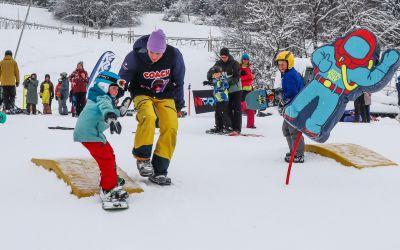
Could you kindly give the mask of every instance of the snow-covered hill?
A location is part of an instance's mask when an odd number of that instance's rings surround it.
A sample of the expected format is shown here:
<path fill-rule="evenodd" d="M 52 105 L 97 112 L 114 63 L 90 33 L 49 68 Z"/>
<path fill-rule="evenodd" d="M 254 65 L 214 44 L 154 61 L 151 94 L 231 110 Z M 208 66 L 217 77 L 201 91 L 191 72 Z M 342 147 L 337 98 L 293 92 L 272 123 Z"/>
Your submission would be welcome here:
<path fill-rule="evenodd" d="M 0 124 L 0 189 L 3 195 L 0 204 L 0 249 L 14 250 L 87 249 L 105 250 L 114 249 L 148 249 L 195 250 L 214 249 L 335 250 L 339 249 L 396 250 L 400 248 L 397 230 L 400 223 L 399 209 L 400 167 L 383 167 L 361 170 L 345 167 L 334 161 L 314 154 L 306 154 L 306 163 L 293 166 L 290 186 L 284 186 L 287 164 L 282 160 L 288 149 L 281 131 L 282 118 L 274 111 L 272 116 L 256 119 L 257 130 L 243 128 L 244 132 L 261 134 L 265 137 L 235 137 L 206 135 L 204 131 L 213 126 L 213 114 L 195 115 L 179 120 L 178 144 L 169 171 L 174 185 L 167 187 L 154 186 L 138 175 L 131 152 L 136 124 L 134 117 L 121 118 L 123 129 L 121 136 L 106 134 L 115 151 L 118 165 L 142 186 L 145 192 L 129 197 L 130 209 L 122 212 L 110 213 L 101 209 L 98 197 L 79 199 L 70 194 L 70 188 L 51 173 L 29 162 L 32 157 L 46 158 L 91 157 L 82 145 L 72 142 L 72 131 L 47 130 L 48 126 L 74 126 L 76 119 L 57 115 L 37 116 L 11 115 L 5 124 Z M 61 71 L 71 72 L 78 61 L 83 60 L 89 72 L 103 51 L 113 50 L 117 55 L 113 68 L 117 72 L 124 57 L 131 50 L 131 45 L 69 35 L 60 35 L 52 31 L 26 30 L 17 59 L 22 74 L 36 72 L 41 81 L 47 72 L 55 81 Z M 400 164 L 398 122 L 385 118 L 370 124 L 341 123 L 334 129 L 328 142 L 355 143 L 369 148 Z M 191 82 L 194 89 L 200 89 L 206 71 L 212 64 L 212 55 L 205 48 L 180 46 L 187 66 L 186 82 Z M 18 30 L 0 30 L 0 51 L 14 49 L 19 35 Z M 21 103 L 21 89 L 18 89 L 17 103 Z M 189 31 L 181 29 L 182 36 Z"/>
<path fill-rule="evenodd" d="M 114 32 L 126 34 L 128 30 L 132 30 L 137 35 L 144 35 L 157 28 L 162 28 L 169 37 L 180 37 L 203 38 L 207 38 L 211 36 L 216 37 L 222 36 L 218 27 L 211 26 L 197 25 L 190 23 L 184 23 L 168 22 L 162 20 L 163 14 L 159 13 L 149 13 L 142 16 L 142 24 L 136 27 L 126 28 L 113 28 Z M 30 13 L 27 21 L 33 23 L 62 27 L 80 26 L 76 24 L 68 24 L 54 18 L 51 12 L 43 8 L 31 7 Z M 27 6 L 22 6 L 0 3 L 0 17 L 3 17 L 18 20 L 24 20 L 26 12 L 28 8 Z M 196 18 L 194 16 L 192 20 L 193 22 Z"/>

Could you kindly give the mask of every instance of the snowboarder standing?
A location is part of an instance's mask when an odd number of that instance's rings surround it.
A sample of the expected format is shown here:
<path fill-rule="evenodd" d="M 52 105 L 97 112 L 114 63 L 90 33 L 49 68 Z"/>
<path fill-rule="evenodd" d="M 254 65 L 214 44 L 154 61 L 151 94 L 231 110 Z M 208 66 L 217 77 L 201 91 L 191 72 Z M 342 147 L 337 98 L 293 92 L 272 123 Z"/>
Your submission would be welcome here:
<path fill-rule="evenodd" d="M 31 76 L 26 79 L 23 83 L 24 88 L 28 89 L 27 90 L 26 99 L 27 106 L 26 109 L 28 114 L 30 114 L 32 111 L 32 114 L 36 115 L 36 106 L 38 102 L 38 94 L 37 90 L 39 82 L 38 82 L 36 73 L 32 73 Z"/>
<path fill-rule="evenodd" d="M 121 134 L 121 124 L 117 121 L 117 117 L 125 115 L 127 110 L 125 107 L 130 105 L 130 98 L 124 100 L 122 107 L 115 107 L 115 101 L 119 88 L 124 89 L 124 83 L 117 74 L 107 71 L 102 71 L 96 78 L 94 86 L 89 90 L 88 101 L 77 121 L 74 131 L 74 141 L 82 143 L 89 151 L 98 164 L 101 174 L 100 185 L 101 189 L 100 196 L 103 202 L 103 208 L 106 203 L 111 203 L 111 207 L 115 202 L 122 206 L 127 205 L 124 200 L 128 197 L 128 193 L 121 188 L 125 181 L 117 176 L 115 155 L 113 149 L 102 132 L 109 128 L 112 135 L 114 133 Z"/>
<path fill-rule="evenodd" d="M 207 73 L 212 75 L 212 81 L 211 83 L 213 87 L 213 93 L 216 104 L 215 107 L 215 128 L 206 131 L 206 133 L 213 134 L 228 134 L 232 132 L 231 127 L 231 123 L 230 118 L 228 114 L 228 108 L 229 94 L 228 90 L 229 86 L 226 75 L 223 74 L 221 67 L 217 66 L 213 66 Z"/>
<path fill-rule="evenodd" d="M 293 54 L 289 51 L 283 51 L 278 54 L 276 58 L 277 65 L 282 77 L 282 101 L 284 106 L 288 105 L 293 99 L 301 90 L 304 86 L 303 80 L 299 74 L 294 67 L 294 58 Z M 289 162 L 294 145 L 299 133 L 301 133 L 284 120 L 282 127 L 283 134 L 286 138 L 290 151 L 291 152 L 286 153 L 285 160 L 287 162 Z M 295 156 L 293 162 L 298 163 L 304 163 L 304 138 L 305 137 L 301 136 Z"/>
<path fill-rule="evenodd" d="M 178 49 L 166 44 L 166 36 L 162 30 L 160 29 L 154 31 L 149 35 L 144 36 L 136 41 L 131 52 L 126 57 L 118 74 L 129 83 L 129 90 L 133 99 L 137 113 L 136 118 L 138 122 L 132 153 L 137 160 L 137 167 L 141 176 L 148 176 L 150 181 L 159 185 L 171 185 L 171 179 L 167 177 L 168 169 L 175 148 L 178 126 L 177 112 L 180 112 L 184 105 L 184 93 L 183 88 L 184 84 L 185 68 L 184 61 L 181 53 Z M 160 135 L 152 158 L 151 158 L 157 116 L 159 120 Z"/>
<path fill-rule="evenodd" d="M 19 85 L 20 79 L 18 66 L 16 62 L 12 57 L 12 52 L 8 49 L 5 53 L 4 59 L 0 63 L 0 86 L 2 89 L 2 98 L 4 105 L 4 109 L 6 114 L 10 114 L 14 108 L 15 104 L 16 89 Z"/>
<path fill-rule="evenodd" d="M 223 72 L 227 75 L 229 86 L 229 114 L 232 122 L 232 126 L 233 132 L 229 134 L 233 136 L 240 135 L 241 131 L 242 123 L 242 113 L 241 109 L 242 93 L 242 89 L 240 81 L 240 65 L 233 57 L 230 53 L 228 48 L 222 48 L 220 51 L 220 60 L 217 61 L 214 66 L 218 66 L 221 67 Z M 213 77 L 209 73 L 207 77 L 210 82 Z"/>

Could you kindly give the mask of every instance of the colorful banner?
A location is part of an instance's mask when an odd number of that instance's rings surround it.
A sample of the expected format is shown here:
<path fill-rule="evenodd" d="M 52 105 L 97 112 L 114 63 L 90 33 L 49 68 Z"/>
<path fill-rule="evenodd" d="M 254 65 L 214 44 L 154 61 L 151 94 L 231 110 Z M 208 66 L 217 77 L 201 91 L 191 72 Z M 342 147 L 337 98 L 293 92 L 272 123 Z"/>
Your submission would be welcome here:
<path fill-rule="evenodd" d="M 193 90 L 193 97 L 195 110 L 196 114 L 198 114 L 210 112 L 214 112 L 215 110 L 215 100 L 213 94 L 213 90 Z"/>

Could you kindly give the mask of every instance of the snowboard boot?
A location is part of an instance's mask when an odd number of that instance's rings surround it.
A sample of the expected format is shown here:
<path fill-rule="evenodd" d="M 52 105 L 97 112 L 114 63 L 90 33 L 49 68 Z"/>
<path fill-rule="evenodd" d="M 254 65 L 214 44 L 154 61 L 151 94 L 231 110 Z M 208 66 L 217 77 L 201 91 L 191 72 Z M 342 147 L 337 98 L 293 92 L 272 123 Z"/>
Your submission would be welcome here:
<path fill-rule="evenodd" d="M 119 176 L 117 176 L 117 182 L 118 184 L 117 185 L 122 187 L 123 186 L 125 185 L 125 179 Z"/>
<path fill-rule="evenodd" d="M 234 131 L 228 134 L 230 136 L 240 136 L 241 132 L 239 131 Z"/>
<path fill-rule="evenodd" d="M 171 185 L 171 178 L 170 178 L 165 175 L 153 175 L 149 177 L 149 180 L 154 183 L 161 186 Z"/>
<path fill-rule="evenodd" d="M 224 128 L 224 130 L 223 128 L 219 134 L 223 135 L 227 135 L 233 132 L 231 128 Z"/>
<path fill-rule="evenodd" d="M 100 192 L 100 197 L 103 202 L 113 202 L 117 201 L 126 200 L 129 196 L 129 195 L 126 191 L 122 190 L 122 187 L 120 186 L 116 186 L 116 187 L 110 190 L 105 190 L 101 189 Z"/>
<path fill-rule="evenodd" d="M 150 159 L 146 160 L 137 160 L 137 167 L 139 171 L 139 174 L 144 177 L 148 177 L 153 175 L 154 174 L 154 170 L 152 165 L 150 161 Z"/>
<path fill-rule="evenodd" d="M 215 128 L 213 128 L 205 131 L 207 132 L 205 133 L 210 134 L 218 134 L 222 133 L 223 129 Z"/>
<path fill-rule="evenodd" d="M 289 163 L 290 162 L 291 154 L 289 151 L 287 154 L 286 152 L 285 159 L 284 157 L 285 162 Z"/>
<path fill-rule="evenodd" d="M 304 163 L 304 155 L 298 155 L 296 154 L 293 161 L 295 163 Z"/>

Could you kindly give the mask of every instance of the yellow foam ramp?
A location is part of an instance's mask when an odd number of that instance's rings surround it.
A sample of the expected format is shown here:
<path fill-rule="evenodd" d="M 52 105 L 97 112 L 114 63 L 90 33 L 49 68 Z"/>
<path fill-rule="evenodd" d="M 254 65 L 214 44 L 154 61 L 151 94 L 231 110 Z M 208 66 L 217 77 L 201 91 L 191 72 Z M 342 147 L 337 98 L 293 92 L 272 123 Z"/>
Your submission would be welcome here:
<path fill-rule="evenodd" d="M 72 189 L 72 193 L 79 198 L 92 196 L 99 192 L 99 180 L 100 172 L 97 163 L 92 159 L 59 159 L 55 160 L 47 159 L 37 159 L 33 158 L 31 161 L 37 165 L 43 167 L 48 170 L 54 171 L 58 177 L 64 180 Z M 118 175 L 125 179 L 124 190 L 130 193 L 138 193 L 143 192 L 143 189 L 130 178 L 124 171 L 119 168 L 117 168 Z"/>
<path fill-rule="evenodd" d="M 360 169 L 368 167 L 389 166 L 397 166 L 397 163 L 393 162 L 381 155 L 369 149 L 356 144 L 345 143 L 343 144 L 338 144 L 334 143 L 330 144 L 305 144 L 305 151 L 310 152 L 316 153 L 326 157 L 334 159 L 339 162 L 346 166 L 351 166 Z"/>

